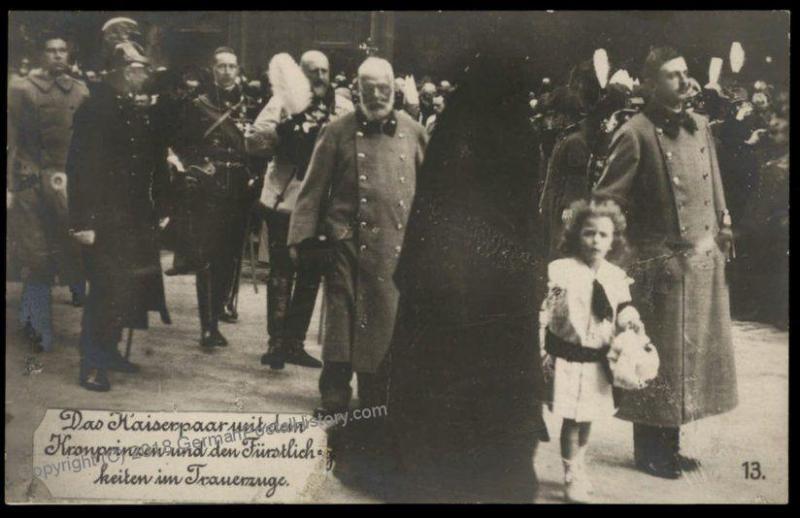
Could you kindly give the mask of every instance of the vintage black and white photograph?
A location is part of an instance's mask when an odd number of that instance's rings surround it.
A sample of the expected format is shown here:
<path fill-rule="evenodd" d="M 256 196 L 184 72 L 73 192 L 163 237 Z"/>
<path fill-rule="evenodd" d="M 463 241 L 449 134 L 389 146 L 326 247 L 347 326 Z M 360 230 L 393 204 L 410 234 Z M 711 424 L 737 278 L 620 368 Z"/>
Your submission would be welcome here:
<path fill-rule="evenodd" d="M 5 413 L 5 500 L 7 504 L 444 503 L 607 504 L 785 504 L 789 502 L 789 239 L 790 12 L 777 10 L 663 11 L 274 11 L 12 11 L 8 11 Z"/>

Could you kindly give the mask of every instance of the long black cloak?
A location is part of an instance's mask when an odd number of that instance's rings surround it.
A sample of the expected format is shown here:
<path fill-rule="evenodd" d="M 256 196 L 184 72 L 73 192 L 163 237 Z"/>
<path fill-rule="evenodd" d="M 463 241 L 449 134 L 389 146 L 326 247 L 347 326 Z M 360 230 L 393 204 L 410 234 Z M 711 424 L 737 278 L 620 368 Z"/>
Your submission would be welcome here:
<path fill-rule="evenodd" d="M 538 306 L 543 291 L 546 247 L 542 240 L 542 225 L 537 219 L 537 143 L 527 117 L 527 58 L 521 44 L 505 38 L 500 27 L 489 32 L 448 103 L 429 144 L 421 172 L 395 280 L 401 295 L 389 361 L 390 376 L 388 418 L 403 474 L 399 498 L 414 501 L 463 501 L 532 502 L 536 490 L 533 457 L 538 440 L 547 440 L 541 409 L 542 386 L 537 328 Z"/>

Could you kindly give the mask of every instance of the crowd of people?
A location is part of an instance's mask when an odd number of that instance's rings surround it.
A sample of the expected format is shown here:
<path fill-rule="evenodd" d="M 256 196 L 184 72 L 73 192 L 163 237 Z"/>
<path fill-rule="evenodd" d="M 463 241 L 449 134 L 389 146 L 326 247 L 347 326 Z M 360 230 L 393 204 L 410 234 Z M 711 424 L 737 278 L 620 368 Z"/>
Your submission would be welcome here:
<path fill-rule="evenodd" d="M 175 251 L 169 275 L 195 275 L 201 348 L 210 354 L 229 343 L 218 322 L 237 322 L 238 281 L 247 235 L 266 229 L 263 245 L 269 257 L 264 365 L 281 370 L 288 363 L 320 369 L 318 417 L 349 411 L 355 374 L 360 406 L 386 405 L 403 466 L 441 496 L 457 484 L 477 497 L 531 500 L 536 484 L 530 460 L 538 442 L 550 438 L 540 415 L 543 401 L 564 420 L 560 439 L 568 501 L 590 501 L 591 487 L 584 460 L 592 421 L 611 414 L 634 423 L 635 465 L 653 476 L 675 478 L 698 463 L 679 454 L 681 425 L 733 409 L 737 401 L 728 288 L 734 316 L 788 326 L 788 254 L 789 90 L 759 80 L 749 88 L 732 74 L 699 87 L 679 52 L 664 46 L 650 51 L 639 82 L 627 71 L 610 67 L 604 51 L 575 66 L 564 86 L 544 79 L 537 91 L 521 92 L 507 57 L 501 66 L 480 55 L 462 84 L 396 75 L 389 61 L 367 56 L 354 78 L 334 75 L 325 53 L 309 49 L 296 63 L 287 53 L 272 57 L 265 79 L 247 80 L 234 49 L 220 46 L 209 57 L 209 74 L 154 69 L 137 40 L 137 21 L 119 16 L 103 25 L 106 70 L 81 72 L 70 65 L 68 37 L 52 32 L 41 39 L 41 68 L 16 72 L 9 82 L 9 151 L 7 201 L 11 276 L 23 282 L 18 325 L 36 351 L 54 349 L 49 289 L 55 281 L 71 286 L 75 306 L 82 306 L 79 385 L 90 391 L 111 390 L 111 371 L 134 373 L 141 369 L 118 350 L 124 330 L 147 329 L 150 310 L 170 324 L 160 259 L 164 246 Z M 618 391 L 623 352 L 613 342 L 625 331 L 655 345 L 660 361 L 659 373 L 641 387 Z M 485 433 L 507 424 L 517 431 L 502 450 L 468 456 L 486 437 L 468 430 L 471 412 L 495 416 Z M 305 341 L 320 286 L 324 286 L 326 315 L 321 362 L 305 351 Z M 433 454 L 401 458 L 425 442 Z"/>

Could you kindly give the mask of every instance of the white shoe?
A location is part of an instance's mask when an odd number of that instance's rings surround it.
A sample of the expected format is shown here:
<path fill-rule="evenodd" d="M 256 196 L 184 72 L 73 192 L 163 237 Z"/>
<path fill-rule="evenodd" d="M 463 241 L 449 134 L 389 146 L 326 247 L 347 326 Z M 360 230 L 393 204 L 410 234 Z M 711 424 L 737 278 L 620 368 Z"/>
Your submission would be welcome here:
<path fill-rule="evenodd" d="M 565 482 L 565 487 L 564 492 L 566 501 L 574 503 L 587 503 L 591 502 L 591 485 L 588 480 L 584 471 L 578 468 L 578 465 L 568 460 L 562 459 L 564 466 L 565 474 L 564 478 Z"/>

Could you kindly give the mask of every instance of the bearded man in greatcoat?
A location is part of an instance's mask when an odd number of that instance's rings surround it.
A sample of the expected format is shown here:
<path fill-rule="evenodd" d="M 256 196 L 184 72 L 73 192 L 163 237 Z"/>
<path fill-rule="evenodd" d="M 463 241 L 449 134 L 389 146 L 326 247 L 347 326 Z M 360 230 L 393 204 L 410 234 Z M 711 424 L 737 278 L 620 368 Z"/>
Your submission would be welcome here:
<path fill-rule="evenodd" d="M 370 57 L 360 66 L 358 73 L 361 101 L 356 112 L 344 115 L 321 129 L 290 221 L 288 240 L 291 255 L 301 263 L 318 249 L 319 237 L 323 236 L 331 250 L 332 261 L 326 272 L 325 292 L 327 311 L 323 352 L 324 363 L 319 383 L 322 399 L 320 414 L 346 411 L 351 399 L 350 381 L 354 372 L 358 374 L 358 396 L 361 407 L 385 402 L 386 382 L 382 366 L 393 332 L 398 296 L 392 277 L 402 246 L 407 219 L 414 194 L 417 171 L 422 162 L 426 141 L 425 129 L 405 113 L 393 109 L 394 93 L 394 74 L 391 65 L 383 59 Z"/>

